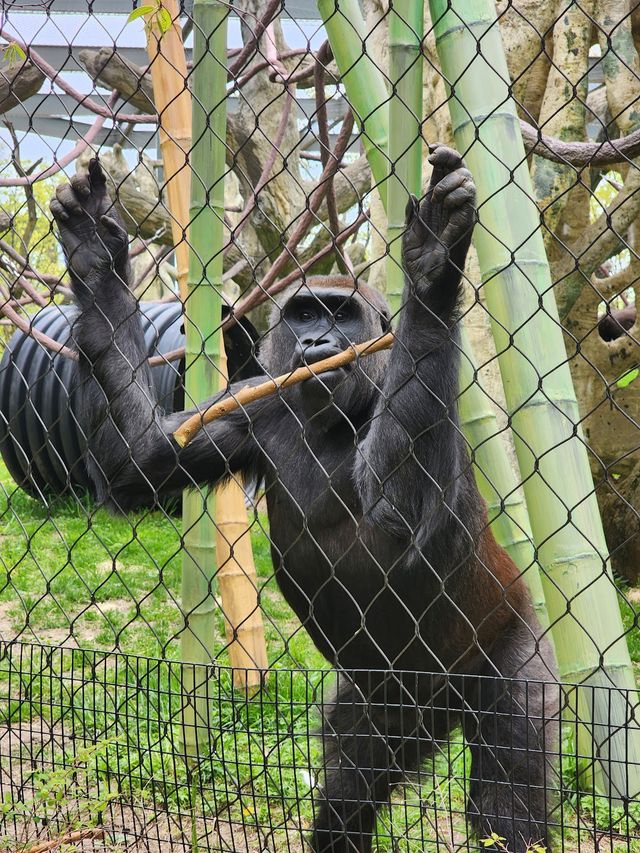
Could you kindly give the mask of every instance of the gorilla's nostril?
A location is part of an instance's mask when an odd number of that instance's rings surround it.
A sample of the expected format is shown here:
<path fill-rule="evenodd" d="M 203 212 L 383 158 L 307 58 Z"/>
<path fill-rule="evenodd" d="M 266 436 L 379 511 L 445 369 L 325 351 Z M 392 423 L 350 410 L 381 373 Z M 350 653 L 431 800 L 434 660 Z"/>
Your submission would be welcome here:
<path fill-rule="evenodd" d="M 325 337 L 316 338 L 314 337 L 306 337 L 301 339 L 301 343 L 303 347 L 312 347 L 325 346 L 330 343 L 329 339 Z"/>

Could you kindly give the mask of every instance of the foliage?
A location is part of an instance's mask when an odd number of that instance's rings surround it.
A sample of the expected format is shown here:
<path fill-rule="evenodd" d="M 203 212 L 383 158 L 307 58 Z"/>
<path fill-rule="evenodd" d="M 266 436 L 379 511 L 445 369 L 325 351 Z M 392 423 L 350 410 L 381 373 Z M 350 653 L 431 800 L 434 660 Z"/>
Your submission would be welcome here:
<path fill-rule="evenodd" d="M 155 26 L 162 36 L 172 27 L 172 20 L 170 12 L 163 5 L 161 0 L 155 0 L 154 4 L 147 4 L 134 9 L 129 15 L 127 21 L 129 23 L 147 15 L 150 16 L 145 23 L 145 27 L 150 27 Z"/>
<path fill-rule="evenodd" d="M 26 60 L 26 54 L 23 48 L 16 42 L 11 42 L 6 47 L 4 51 L 3 58 L 10 66 Z"/>
<path fill-rule="evenodd" d="M 32 234 L 26 246 L 24 238 L 29 226 L 29 214 L 27 200 L 24 187 L 0 187 L 0 212 L 6 214 L 10 219 L 12 227 L 1 238 L 24 257 L 28 254 L 31 267 L 42 273 L 61 275 L 65 268 L 58 244 L 53 232 L 52 219 L 49 213 L 49 201 L 54 196 L 57 185 L 67 178 L 57 175 L 32 184 L 32 188 L 37 217 Z M 7 175 L 11 168 L 6 161 L 0 164 L 0 174 Z"/>
<path fill-rule="evenodd" d="M 16 843 L 22 845 L 38 837 L 41 831 L 61 823 L 65 830 L 97 826 L 104 812 L 117 793 L 103 777 L 104 760 L 110 747 L 114 742 L 114 738 L 106 738 L 93 744 L 78 747 L 70 753 L 62 751 L 52 763 L 50 769 L 34 769 L 24 774 L 23 785 L 32 795 L 23 799 L 16 798 L 14 789 L 7 790 L 0 801 L 0 814 L 4 822 L 15 827 L 15 832 L 5 835 L 0 842 L 0 850 L 16 850 Z"/>

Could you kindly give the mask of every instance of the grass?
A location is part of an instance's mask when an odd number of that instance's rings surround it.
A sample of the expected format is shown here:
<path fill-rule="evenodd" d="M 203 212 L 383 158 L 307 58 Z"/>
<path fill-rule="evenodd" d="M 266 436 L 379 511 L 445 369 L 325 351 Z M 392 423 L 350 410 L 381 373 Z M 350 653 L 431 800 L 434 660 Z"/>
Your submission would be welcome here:
<path fill-rule="evenodd" d="M 207 740 L 195 758 L 184 755 L 182 726 L 185 703 L 179 641 L 183 621 L 180 608 L 180 518 L 157 511 L 116 517 L 75 498 L 58 499 L 45 506 L 17 489 L 0 467 L 0 639 L 22 641 L 0 647 L 0 823 L 5 835 L 0 849 L 15 849 L 40 837 L 85 827 L 106 826 L 113 851 L 136 830 L 147 839 L 152 824 L 162 852 L 171 839 L 194 833 L 202 850 L 258 850 L 272 840 L 277 849 L 299 851 L 301 833 L 312 817 L 311 795 L 322 747 L 312 735 L 319 721 L 316 703 L 334 687 L 335 678 L 277 590 L 270 558 L 266 517 L 254 518 L 252 537 L 271 666 L 267 686 L 253 701 L 233 690 L 226 662 L 224 624 L 219 610 L 212 645 L 218 665 L 205 673 L 210 696 Z M 416 779 L 408 781 L 378 822 L 378 853 L 406 853 L 455 847 L 466 838 L 464 815 L 468 754 L 458 733 Z M 571 759 L 565 759 L 564 842 L 583 848 L 595 825 L 624 835 L 626 817 L 596 799 L 574 791 Z M 633 661 L 640 662 L 636 603 L 622 606 Z"/>
<path fill-rule="evenodd" d="M 180 517 L 158 511 L 116 516 L 76 498 L 54 499 L 46 506 L 17 489 L 0 462 L 0 635 L 57 644 L 70 640 L 84 648 L 94 648 L 176 660 L 179 656 L 179 635 L 184 623 L 179 609 L 181 568 Z M 281 666 L 325 669 L 325 664 L 277 590 L 269 550 L 266 517 L 255 517 L 252 526 L 252 541 L 260 583 L 260 594 L 272 664 Z M 212 646 L 216 659 L 225 662 L 224 618 L 219 610 Z M 283 633 L 293 635 L 285 647 Z"/>

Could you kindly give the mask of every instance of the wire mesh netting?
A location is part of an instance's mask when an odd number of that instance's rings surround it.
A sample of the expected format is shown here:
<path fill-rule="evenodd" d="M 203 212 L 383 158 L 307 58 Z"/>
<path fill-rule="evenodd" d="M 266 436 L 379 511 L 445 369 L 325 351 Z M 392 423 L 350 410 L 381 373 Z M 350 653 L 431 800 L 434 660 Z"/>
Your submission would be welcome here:
<path fill-rule="evenodd" d="M 640 579 L 640 352 L 637 319 L 638 116 L 640 15 L 632 2 L 491 3 L 333 0 L 88 2 L 27 0 L 3 5 L 0 77 L 0 341 L 0 822 L 6 850 L 182 850 L 356 853 L 494 848 L 503 851 L 640 849 L 640 730 L 637 717 Z"/>
<path fill-rule="evenodd" d="M 330 744 L 315 737 L 320 703 L 331 702 L 342 681 L 359 681 L 375 690 L 380 673 L 337 673 L 333 671 L 274 670 L 268 689 L 257 699 L 243 699 L 232 690 L 232 672 L 226 667 L 197 668 L 196 678 L 206 684 L 207 716 L 200 719 L 211 738 L 209 751 L 195 764 L 186 762 L 176 744 L 184 741 L 189 694 L 183 690 L 185 665 L 170 661 L 31 644 L 11 645 L 3 656 L 2 675 L 9 682 L 8 699 L 24 708 L 25 696 L 20 681 L 28 673 L 30 715 L 3 728 L 0 740 L 3 794 L 13 805 L 3 811 L 3 830 L 17 848 L 30 838 L 34 822 L 58 838 L 84 831 L 83 841 L 104 849 L 190 850 L 194 847 L 224 851 L 300 850 L 314 812 L 312 796 L 318 797 L 318 766 L 325 760 L 334 771 Z M 547 787 L 549 827 L 571 839 L 573 847 L 593 843 L 595 814 L 602 825 L 595 836 L 599 845 L 609 847 L 637 844 L 638 826 L 632 815 L 598 794 L 584 795 L 577 810 L 576 767 L 595 762 L 596 753 L 580 754 L 574 714 L 569 710 L 576 688 L 567 685 L 562 695 L 551 685 L 514 680 L 496 691 L 496 680 L 460 678 L 399 672 L 376 701 L 365 700 L 363 692 L 353 707 L 353 721 L 377 718 L 378 725 L 359 729 L 364 751 L 375 751 L 377 738 L 395 735 L 385 724 L 395 713 L 403 714 L 407 734 L 415 731 L 423 761 L 410 777 L 398 778 L 390 806 L 382 811 L 372 836 L 379 849 L 436 849 L 474 849 L 466 828 L 466 800 L 473 795 L 472 758 L 459 725 L 459 708 L 475 708 L 479 691 L 491 696 L 500 719 L 500 696 L 518 694 L 521 712 L 508 714 L 509 734 L 517 736 L 522 725 L 536 727 L 541 721 L 527 712 L 529 696 L 544 689 L 549 742 L 532 738 L 526 745 L 506 745 L 502 759 L 510 762 L 514 748 L 524 763 L 548 748 L 555 769 Z M 542 791 L 499 781 L 490 796 L 503 794 L 526 807 Z M 428 711 L 402 699 L 402 693 L 421 687 L 434 695 Z M 552 748 L 553 728 L 563 719 L 565 738 L 562 749 Z M 444 724 L 452 730 L 451 736 L 433 736 Z"/>

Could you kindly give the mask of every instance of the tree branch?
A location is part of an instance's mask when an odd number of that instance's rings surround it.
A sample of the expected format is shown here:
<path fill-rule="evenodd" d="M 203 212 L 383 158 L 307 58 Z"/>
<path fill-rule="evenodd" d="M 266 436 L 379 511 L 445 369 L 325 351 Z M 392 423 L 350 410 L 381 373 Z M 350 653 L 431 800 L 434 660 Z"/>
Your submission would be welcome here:
<path fill-rule="evenodd" d="M 560 319 L 566 317 L 580 295 L 584 286 L 590 282 L 590 277 L 600 264 L 603 258 L 610 256 L 619 248 L 625 245 L 623 236 L 640 212 L 640 169 L 636 167 L 629 170 L 623 189 L 597 219 L 571 247 L 572 266 L 563 270 L 559 275 L 555 289 Z"/>
<path fill-rule="evenodd" d="M 57 353 L 73 360 L 78 360 L 78 354 L 68 347 L 56 341 L 49 336 L 34 328 L 30 322 L 25 318 L 19 315 L 6 297 L 0 306 L 0 312 L 25 334 L 33 338 L 43 346 Z"/>
<path fill-rule="evenodd" d="M 34 65 L 47 77 L 81 105 L 104 119 L 108 118 L 117 121 L 122 121 L 136 123 L 155 123 L 158 119 L 157 115 L 130 114 L 118 113 L 113 113 L 113 104 L 102 105 L 78 91 L 61 76 L 60 72 L 55 69 L 40 56 L 32 47 L 4 29 L 0 27 L 0 36 L 18 45 L 26 54 L 30 62 Z"/>
<path fill-rule="evenodd" d="M 18 235 L 21 240 L 24 253 L 28 253 L 30 244 L 37 222 L 37 211 L 34 194 L 33 186 L 27 183 L 23 185 L 26 200 L 27 210 L 27 222 L 22 236 Z M 13 124 L 6 120 L 4 123 L 11 137 L 13 145 L 11 159 L 12 164 L 18 176 L 24 178 L 28 177 L 28 174 L 34 171 L 33 167 L 28 172 L 24 170 L 21 160 L 20 147 L 19 142 Z"/>
<path fill-rule="evenodd" d="M 539 130 L 521 119 L 520 123 L 524 144 L 528 154 L 535 154 L 553 162 L 571 165 L 577 168 L 582 168 L 586 166 L 604 166 L 629 161 L 640 154 L 640 129 L 614 141 L 592 142 L 565 142 L 553 137 L 545 135 Z"/>
<path fill-rule="evenodd" d="M 44 80 L 44 73 L 27 59 L 21 63 L 4 65 L 0 69 L 0 114 L 4 114 L 15 106 L 22 103 L 28 98 L 37 93 Z"/>
<path fill-rule="evenodd" d="M 330 158 L 332 154 L 330 146 L 328 120 L 326 104 L 325 81 L 325 70 L 322 60 L 319 54 L 315 67 L 314 79 L 315 83 L 316 115 L 318 126 L 318 137 L 320 148 L 322 168 L 326 169 Z M 326 197 L 326 201 L 329 223 L 329 229 L 333 240 L 340 230 L 334 186 L 333 175 L 328 180 L 328 185 Z M 336 260 L 341 273 L 346 274 L 349 268 L 347 258 L 336 247 Z"/>
<path fill-rule="evenodd" d="M 343 125 L 338 138 L 332 157 L 323 171 L 316 187 L 308 198 L 307 208 L 302 214 L 284 248 L 262 280 L 244 300 L 249 306 L 244 310 L 249 310 L 254 304 L 258 304 L 257 296 L 260 291 L 267 291 L 283 269 L 290 258 L 295 260 L 294 253 L 300 241 L 309 229 L 324 198 L 328 189 L 329 182 L 339 167 L 340 162 L 349 143 L 354 121 L 352 111 L 348 110 L 343 121 Z"/>
<path fill-rule="evenodd" d="M 343 367 L 359 358 L 365 357 L 390 348 L 394 344 L 395 335 L 390 332 L 380 337 L 356 344 L 351 344 L 349 348 L 337 354 L 270 379 L 258 385 L 245 387 L 215 403 L 203 411 L 197 413 L 184 422 L 173 434 L 173 438 L 180 447 L 186 447 L 205 425 L 239 408 L 257 400 L 272 396 L 281 390 L 300 383 L 325 372 Z"/>
<path fill-rule="evenodd" d="M 104 116 L 98 116 L 93 124 L 84 136 L 79 141 L 72 150 L 58 160 L 51 166 L 34 175 L 27 175 L 23 177 L 13 178 L 8 179 L 4 178 L 0 179 L 0 187 L 15 186 L 26 186 L 54 175 L 75 160 L 93 141 L 103 126 L 106 119 Z M 114 104 L 118 96 L 118 92 L 113 92 L 108 103 L 110 106 Z"/>

